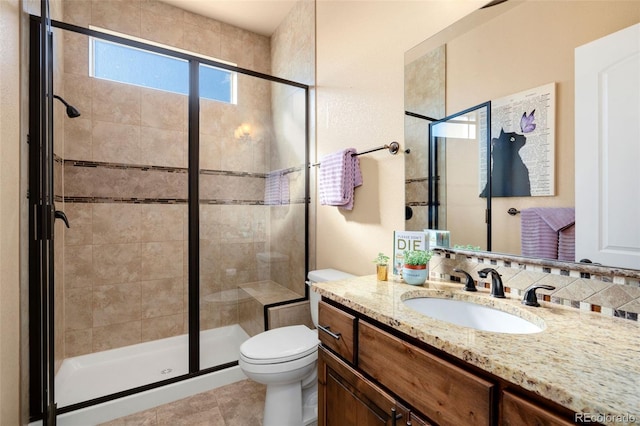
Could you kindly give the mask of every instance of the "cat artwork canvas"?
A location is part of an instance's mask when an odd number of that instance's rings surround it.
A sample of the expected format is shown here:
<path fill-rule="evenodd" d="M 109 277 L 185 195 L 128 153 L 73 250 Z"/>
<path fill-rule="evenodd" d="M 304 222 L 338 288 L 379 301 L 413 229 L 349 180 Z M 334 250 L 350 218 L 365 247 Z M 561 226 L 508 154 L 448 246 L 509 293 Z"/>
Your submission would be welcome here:
<path fill-rule="evenodd" d="M 491 138 L 480 146 L 480 176 L 478 190 L 480 197 L 534 197 L 555 195 L 555 83 L 548 84 L 499 98 L 491 101 Z M 491 188 L 487 187 L 490 176 Z"/>
<path fill-rule="evenodd" d="M 520 149 L 526 144 L 526 136 L 513 132 L 506 132 L 502 129 L 498 138 L 493 138 L 491 145 L 492 166 L 491 175 L 491 196 L 496 197 L 506 197 L 531 196 L 529 172 L 519 153 Z M 488 181 L 480 196 L 484 198 L 488 196 Z"/>

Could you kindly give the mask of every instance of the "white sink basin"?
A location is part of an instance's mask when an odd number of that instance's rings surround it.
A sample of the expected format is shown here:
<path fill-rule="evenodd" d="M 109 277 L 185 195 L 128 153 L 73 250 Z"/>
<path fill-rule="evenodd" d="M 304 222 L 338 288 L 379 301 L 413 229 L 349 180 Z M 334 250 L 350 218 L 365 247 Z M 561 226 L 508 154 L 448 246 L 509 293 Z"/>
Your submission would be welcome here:
<path fill-rule="evenodd" d="M 426 316 L 460 326 L 467 327 L 483 331 L 514 334 L 526 334 L 542 332 L 543 328 L 518 316 L 485 306 L 460 300 L 428 297 L 420 297 L 406 300 L 402 302 L 408 307 Z"/>

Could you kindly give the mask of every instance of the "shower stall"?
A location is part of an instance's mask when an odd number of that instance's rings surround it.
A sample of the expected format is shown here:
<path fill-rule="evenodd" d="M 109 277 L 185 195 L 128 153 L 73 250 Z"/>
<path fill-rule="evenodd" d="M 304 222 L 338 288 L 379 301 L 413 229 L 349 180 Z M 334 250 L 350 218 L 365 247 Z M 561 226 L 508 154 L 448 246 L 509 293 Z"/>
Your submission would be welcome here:
<path fill-rule="evenodd" d="M 269 308 L 307 300 L 309 183 L 309 85 L 271 75 L 271 70 L 285 61 L 272 51 L 271 39 L 181 11 L 184 30 L 196 31 L 203 40 L 194 39 L 190 50 L 115 33 L 100 26 L 104 11 L 92 11 L 90 26 L 46 19 L 31 19 L 30 124 L 30 194 L 33 229 L 30 263 L 30 416 L 54 424 L 56 415 L 237 366 L 239 344 L 269 327 Z M 223 46 L 218 53 L 206 49 L 215 23 L 218 38 L 242 40 L 242 44 L 232 46 L 239 60 Z M 65 16 L 76 17 L 83 2 L 66 2 Z M 297 13 L 300 17 L 311 3 L 303 0 Z M 143 10 L 155 2 L 131 1 Z M 92 2 L 94 9 L 112 2 Z M 212 58 L 220 52 L 226 61 Z M 163 4 L 164 13 L 174 11 Z"/>

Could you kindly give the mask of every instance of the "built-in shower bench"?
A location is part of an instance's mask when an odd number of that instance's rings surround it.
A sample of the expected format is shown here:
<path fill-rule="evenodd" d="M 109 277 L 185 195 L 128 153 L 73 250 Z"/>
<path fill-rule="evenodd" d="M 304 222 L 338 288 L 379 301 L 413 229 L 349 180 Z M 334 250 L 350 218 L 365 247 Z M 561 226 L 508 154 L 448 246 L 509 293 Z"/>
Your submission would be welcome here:
<path fill-rule="evenodd" d="M 250 337 L 265 330 L 265 306 L 303 298 L 301 295 L 271 280 L 263 280 L 239 285 L 239 293 L 244 292 L 250 297 L 242 298 L 239 304 L 239 323 Z M 277 328 L 282 326 L 298 324 L 303 324 L 311 327 L 311 321 L 308 301 L 299 301 L 294 303 L 269 307 L 267 317 L 269 329 Z"/>

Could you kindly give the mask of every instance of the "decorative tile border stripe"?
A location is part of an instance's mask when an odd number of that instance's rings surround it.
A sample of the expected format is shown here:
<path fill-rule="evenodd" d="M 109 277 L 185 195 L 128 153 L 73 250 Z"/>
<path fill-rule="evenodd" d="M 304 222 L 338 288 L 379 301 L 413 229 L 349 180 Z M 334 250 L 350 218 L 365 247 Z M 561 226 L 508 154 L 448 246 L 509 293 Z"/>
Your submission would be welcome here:
<path fill-rule="evenodd" d="M 288 174 L 305 170 L 305 167 L 303 166 L 295 166 L 293 167 L 292 167 L 281 170 L 282 174 L 284 175 Z M 273 171 L 269 173 L 273 173 L 276 171 Z M 268 172 L 267 176 L 269 174 Z"/>
<path fill-rule="evenodd" d="M 215 205 L 264 205 L 264 200 L 230 200 L 208 199 L 200 199 L 200 204 Z"/>
<path fill-rule="evenodd" d="M 140 204 L 188 204 L 188 199 L 170 199 L 148 198 L 122 198 L 100 197 L 64 197 L 64 198 L 57 196 L 56 202 L 63 202 L 84 204 L 91 203 L 107 203 Z M 200 204 L 215 205 L 265 205 L 263 200 L 227 200 L 205 199 L 200 199 Z M 280 206 L 298 204 L 304 204 L 306 199 L 289 200 L 289 203 L 278 205 Z M 270 206 L 275 207 L 276 205 Z"/>
<path fill-rule="evenodd" d="M 405 180 L 405 184 L 408 184 L 418 182 L 425 182 L 429 180 L 429 178 L 427 177 L 423 177 L 421 178 L 413 178 L 407 179 Z"/>
<path fill-rule="evenodd" d="M 266 205 L 263 200 L 229 200 L 207 199 L 200 199 L 200 204 L 219 205 L 262 205 L 270 207 L 284 206 L 296 204 L 305 204 L 305 199 L 299 199 L 289 200 L 289 202 L 281 204 Z"/>
<path fill-rule="evenodd" d="M 114 169 L 126 169 L 147 171 L 151 170 L 156 171 L 163 171 L 171 173 L 188 173 L 188 168 L 149 165 L 118 163 L 78 160 L 62 160 L 59 156 L 54 156 L 55 161 L 62 163 L 66 166 L 94 168 L 100 167 Z M 199 173 L 205 175 L 218 175 L 240 177 L 266 178 L 271 173 L 279 172 L 284 175 L 303 170 L 304 166 L 296 166 L 285 169 L 264 173 L 247 172 L 226 170 L 205 169 L 201 169 Z"/>
<path fill-rule="evenodd" d="M 507 261 L 510 267 L 513 263 L 517 263 L 523 269 L 528 269 L 533 270 L 537 267 L 544 268 L 548 268 L 550 272 L 557 269 L 559 275 L 561 271 L 585 273 L 591 275 L 604 277 L 608 276 L 612 277 L 617 276 L 640 279 L 640 270 L 603 266 L 598 264 L 580 263 L 565 262 L 548 259 L 541 259 L 487 252 L 478 252 L 466 250 L 444 250 L 438 249 L 437 251 L 455 256 L 465 256 L 468 258 L 478 258 L 480 263 L 488 263 L 494 260 L 498 264 L 503 265 Z M 489 261 L 484 262 L 484 258 Z"/>
<path fill-rule="evenodd" d="M 150 198 L 135 198 L 103 197 L 74 197 L 70 196 L 68 197 L 64 197 L 64 202 L 73 203 L 113 203 L 136 204 L 186 204 L 188 199 L 172 199 Z"/>
<path fill-rule="evenodd" d="M 223 170 L 215 170 L 201 169 L 200 172 L 201 175 L 220 175 L 225 176 L 242 177 L 265 178 L 267 177 L 267 174 L 263 173 L 242 172 Z"/>
<path fill-rule="evenodd" d="M 436 249 L 434 258 L 433 277 L 460 282 L 460 277 L 452 270 L 458 268 L 473 271 L 484 265 L 494 266 L 503 276 L 505 291 L 520 297 L 524 292 L 524 288 L 535 282 L 542 282 L 556 286 L 556 290 L 551 292 L 544 290 L 538 292 L 539 298 L 545 301 L 581 310 L 599 313 L 603 315 L 637 321 L 640 313 L 640 271 L 621 268 L 609 268 L 598 265 L 563 262 L 549 260 L 528 258 L 483 252 L 477 252 L 462 250 L 446 250 Z M 479 286 L 489 287 L 488 282 L 479 282 Z"/>
<path fill-rule="evenodd" d="M 188 168 L 160 166 L 117 163 L 77 160 L 64 160 L 64 165 L 67 166 L 78 167 L 95 168 L 124 169 L 148 171 L 150 170 L 159 171 L 163 171 L 173 173 L 188 173 Z"/>

